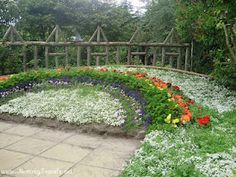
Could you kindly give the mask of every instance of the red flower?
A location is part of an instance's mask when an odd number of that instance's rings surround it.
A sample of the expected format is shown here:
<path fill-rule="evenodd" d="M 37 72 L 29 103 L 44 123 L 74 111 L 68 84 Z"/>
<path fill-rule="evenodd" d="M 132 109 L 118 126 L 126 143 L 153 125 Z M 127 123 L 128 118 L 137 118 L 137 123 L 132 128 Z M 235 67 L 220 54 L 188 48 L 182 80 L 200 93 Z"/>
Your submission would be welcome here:
<path fill-rule="evenodd" d="M 180 87 L 178 86 L 174 86 L 172 87 L 178 91 L 180 91 Z"/>
<path fill-rule="evenodd" d="M 191 98 L 188 102 L 190 104 L 194 104 L 194 102 Z"/>
<path fill-rule="evenodd" d="M 187 105 L 186 103 L 179 103 L 179 106 L 184 107 L 188 106 Z"/>
<path fill-rule="evenodd" d="M 133 74 L 133 75 L 140 79 L 143 78 L 147 77 L 149 75 L 146 73 L 137 73 L 139 72 Z"/>
<path fill-rule="evenodd" d="M 107 72 L 109 70 L 106 68 L 101 68 L 100 71 L 103 72 Z"/>
<path fill-rule="evenodd" d="M 207 126 L 210 122 L 210 117 L 208 116 L 206 116 L 202 118 L 197 118 L 199 126 L 203 126 L 201 125 Z"/>
<path fill-rule="evenodd" d="M 169 83 L 166 83 L 168 87 L 172 86 L 172 83 L 168 82 Z"/>

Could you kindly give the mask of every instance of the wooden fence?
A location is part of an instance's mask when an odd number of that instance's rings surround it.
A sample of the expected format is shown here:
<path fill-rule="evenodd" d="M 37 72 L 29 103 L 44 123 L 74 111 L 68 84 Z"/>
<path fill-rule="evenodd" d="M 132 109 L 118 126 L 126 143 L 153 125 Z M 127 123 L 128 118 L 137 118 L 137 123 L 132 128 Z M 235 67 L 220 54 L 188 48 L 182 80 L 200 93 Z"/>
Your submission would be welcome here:
<path fill-rule="evenodd" d="M 13 26 L 9 27 L 0 43 L 0 45 L 5 46 L 21 46 L 23 49 L 23 68 L 25 72 L 27 70 L 27 66 L 26 61 L 27 61 L 26 46 L 33 46 L 33 53 L 34 67 L 36 70 L 39 66 L 38 61 L 38 47 L 43 47 L 45 54 L 45 67 L 49 69 L 49 57 L 51 56 L 55 57 L 55 64 L 58 68 L 58 57 L 62 55 L 65 59 L 65 65 L 68 65 L 69 61 L 69 57 L 68 50 L 69 47 L 77 47 L 77 57 L 76 59 L 78 68 L 82 64 L 81 52 L 82 48 L 85 48 L 87 53 L 86 62 L 87 66 L 91 66 L 91 61 L 94 57 L 96 60 L 96 66 L 100 65 L 100 59 L 101 57 L 105 58 L 105 65 L 109 64 L 111 52 L 115 53 L 115 63 L 120 65 L 121 57 L 121 47 L 126 49 L 127 53 L 125 58 L 127 66 L 131 64 L 134 56 L 142 56 L 144 60 L 143 64 L 156 66 L 157 60 L 163 68 L 167 63 L 173 68 L 185 70 L 192 70 L 193 64 L 193 45 L 189 43 L 181 43 L 174 29 L 173 28 L 166 38 L 163 43 L 155 43 L 135 42 L 135 38 L 139 35 L 139 29 L 137 29 L 131 38 L 129 42 L 109 42 L 102 28 L 99 25 L 90 38 L 88 42 L 72 41 L 61 41 L 61 35 L 60 37 L 61 30 L 57 24 L 46 41 L 25 41 Z M 64 49 L 63 52 L 50 52 L 50 48 L 61 47 Z M 105 49 L 104 52 L 93 52 L 93 47 L 100 47 Z M 144 49 L 143 51 L 134 51 L 131 49 L 137 47 Z M 112 47 L 113 51 L 110 51 Z M 150 60 L 152 62 L 147 62 Z M 176 66 L 173 65 L 176 63 Z"/>

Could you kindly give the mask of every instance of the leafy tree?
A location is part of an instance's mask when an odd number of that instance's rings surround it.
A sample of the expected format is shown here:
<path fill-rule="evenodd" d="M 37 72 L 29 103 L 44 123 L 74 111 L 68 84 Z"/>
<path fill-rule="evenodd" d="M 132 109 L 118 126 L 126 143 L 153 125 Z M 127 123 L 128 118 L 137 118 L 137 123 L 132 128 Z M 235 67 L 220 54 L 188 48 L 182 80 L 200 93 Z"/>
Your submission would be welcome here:
<path fill-rule="evenodd" d="M 177 0 L 177 15 L 176 20 L 177 28 L 179 33 L 185 40 L 189 41 L 194 40 L 195 42 L 195 71 L 201 72 L 210 73 L 214 70 L 214 73 L 230 80 L 234 79 L 229 72 L 225 72 L 228 67 L 221 65 L 219 68 L 218 63 L 232 61 L 232 57 L 230 57 L 228 49 L 226 45 L 225 34 L 223 29 L 224 25 L 222 24 L 234 24 L 236 19 L 236 1 L 220 0 L 211 0 L 207 1 L 201 0 Z M 236 71 L 231 66 L 231 73 L 234 73 Z M 228 75 L 227 77 L 222 75 Z"/>
<path fill-rule="evenodd" d="M 1 0 L 0 3 L 0 39 L 4 35 L 9 25 L 13 25 L 18 21 L 19 17 L 19 11 L 16 0 Z M 18 49 L 14 50 L 13 51 L 14 47 L 7 48 L 3 47 L 0 46 L 0 63 L 1 61 L 0 68 L 0 75 L 8 73 L 17 72 L 20 70 L 21 70 L 19 63 L 21 62 L 19 59 L 19 53 Z"/>
<path fill-rule="evenodd" d="M 175 0 L 155 0 L 157 1 L 148 2 L 147 9 L 147 10 L 143 19 L 143 29 L 147 34 L 147 40 L 154 41 L 162 42 L 171 30 L 175 25 L 175 15 L 176 7 Z"/>
<path fill-rule="evenodd" d="M 117 40 L 127 35 L 123 35 L 122 32 L 130 30 L 130 21 L 132 24 L 133 16 L 129 13 L 129 9 L 123 6 L 117 6 L 110 2 L 103 2 L 96 0 L 70 0 L 66 1 L 56 0 L 19 0 L 19 7 L 21 11 L 21 19 L 17 25 L 21 29 L 26 32 L 26 36 L 30 39 L 45 40 L 56 24 L 62 27 L 65 32 L 66 36 L 69 37 L 77 31 L 83 36 L 88 37 L 92 35 L 98 25 L 102 25 L 107 31 L 109 40 Z M 129 25 L 124 24 L 129 21 Z M 121 28 L 125 28 L 125 30 L 121 30 Z"/>

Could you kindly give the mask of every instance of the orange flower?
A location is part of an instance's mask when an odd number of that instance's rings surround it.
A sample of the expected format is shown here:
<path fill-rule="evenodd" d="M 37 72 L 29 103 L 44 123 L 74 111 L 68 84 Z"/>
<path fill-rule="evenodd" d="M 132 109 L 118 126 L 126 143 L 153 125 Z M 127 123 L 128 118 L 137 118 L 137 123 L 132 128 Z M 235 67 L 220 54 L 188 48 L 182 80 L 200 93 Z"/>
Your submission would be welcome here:
<path fill-rule="evenodd" d="M 106 68 L 101 68 L 100 71 L 103 72 L 107 72 L 109 70 Z"/>
<path fill-rule="evenodd" d="M 183 103 L 183 101 L 182 96 L 178 95 L 176 95 L 173 97 L 174 101 L 175 101 L 179 103 Z"/>
<path fill-rule="evenodd" d="M 58 72 L 62 72 L 64 69 L 64 67 L 61 67 L 55 70 Z"/>
<path fill-rule="evenodd" d="M 179 106 L 182 107 L 186 107 L 187 106 L 186 103 L 179 103 Z"/>
<path fill-rule="evenodd" d="M 140 79 L 143 78 L 147 77 L 149 75 L 146 73 L 137 73 L 139 72 L 133 74 L 133 75 Z"/>
<path fill-rule="evenodd" d="M 10 77 L 8 76 L 0 76 L 0 81 L 4 81 L 9 80 Z"/>
<path fill-rule="evenodd" d="M 187 117 L 188 115 L 191 121 L 192 118 L 192 113 L 190 111 L 187 113 Z"/>
<path fill-rule="evenodd" d="M 184 124 L 190 121 L 190 117 L 187 115 L 182 115 L 181 118 L 181 122 Z"/>

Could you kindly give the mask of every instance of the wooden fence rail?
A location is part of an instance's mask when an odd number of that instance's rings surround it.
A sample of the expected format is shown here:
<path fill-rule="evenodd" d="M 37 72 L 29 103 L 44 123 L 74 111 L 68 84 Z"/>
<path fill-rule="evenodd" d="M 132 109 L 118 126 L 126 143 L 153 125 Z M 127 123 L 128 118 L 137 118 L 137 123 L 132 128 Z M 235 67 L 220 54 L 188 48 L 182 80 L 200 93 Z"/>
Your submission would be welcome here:
<path fill-rule="evenodd" d="M 97 66 L 100 65 L 100 57 L 103 57 L 106 65 L 109 64 L 110 54 L 115 52 L 115 62 L 120 65 L 121 59 L 121 49 L 125 48 L 127 52 L 126 61 L 127 65 L 130 65 L 134 56 L 142 57 L 144 58 L 143 63 L 145 65 L 151 65 L 155 66 L 159 58 L 161 66 L 165 66 L 169 60 L 170 67 L 174 67 L 174 62 L 176 59 L 176 68 L 181 69 L 188 70 L 192 68 L 193 62 L 193 45 L 186 43 L 180 43 L 179 40 L 175 41 L 174 38 L 176 35 L 174 29 L 172 30 L 163 43 L 156 43 L 134 42 L 134 40 L 138 34 L 138 31 L 135 31 L 129 42 L 109 42 L 102 28 L 99 25 L 88 42 L 70 41 L 60 41 L 60 29 L 58 24 L 53 30 L 46 41 L 24 41 L 20 35 L 12 25 L 7 31 L 4 36 L 2 41 L 0 41 L 0 46 L 18 46 L 23 47 L 23 68 L 25 72 L 26 68 L 26 46 L 33 46 L 33 52 L 34 68 L 39 68 L 38 55 L 38 47 L 43 47 L 45 52 L 45 67 L 49 69 L 49 57 L 55 57 L 55 64 L 58 68 L 58 57 L 62 55 L 65 59 L 65 65 L 69 65 L 69 53 L 68 51 L 69 47 L 76 47 L 77 51 L 76 56 L 77 54 L 76 61 L 78 68 L 82 63 L 82 59 L 81 55 L 83 47 L 86 51 L 87 55 L 86 62 L 87 66 L 91 65 L 92 58 L 95 57 Z M 63 52 L 51 51 L 50 48 L 63 48 Z M 101 52 L 92 51 L 96 47 L 102 48 L 105 50 Z M 144 49 L 144 51 L 133 51 L 133 49 L 138 47 Z M 56 39 L 53 42 L 52 39 Z M 152 62 L 148 62 L 149 59 Z"/>

